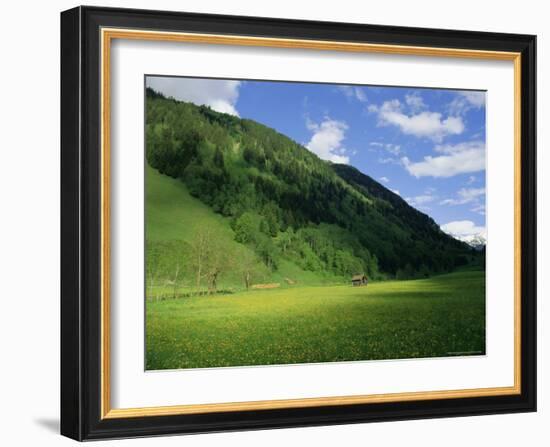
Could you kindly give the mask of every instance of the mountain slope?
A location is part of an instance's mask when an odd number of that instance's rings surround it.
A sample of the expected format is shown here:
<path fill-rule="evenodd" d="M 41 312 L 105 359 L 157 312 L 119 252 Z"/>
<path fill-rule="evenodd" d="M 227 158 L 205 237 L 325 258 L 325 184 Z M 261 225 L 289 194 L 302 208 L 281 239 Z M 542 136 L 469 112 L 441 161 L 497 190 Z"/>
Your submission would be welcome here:
<path fill-rule="evenodd" d="M 221 246 L 236 259 L 254 259 L 253 249 L 234 240 L 235 234 L 230 225 L 230 219 L 217 214 L 208 206 L 190 195 L 184 183 L 160 173 L 146 164 L 146 186 L 145 190 L 147 206 L 145 212 L 147 251 L 147 267 L 149 283 L 153 274 L 157 286 L 168 280 L 172 282 L 178 269 L 180 278 L 184 279 L 182 287 L 193 285 L 192 265 L 194 264 L 193 253 L 193 244 L 198 233 L 203 229 L 216 235 L 217 245 Z M 289 282 L 301 285 L 331 283 L 337 282 L 340 278 L 330 275 L 304 270 L 291 261 L 283 259 L 279 264 L 277 271 L 273 272 L 260 264 L 249 272 L 251 283 L 279 283 L 282 287 L 288 286 Z M 234 268 L 220 280 L 222 288 L 240 288 L 243 283 L 240 270 Z M 162 259 L 158 256 L 162 250 Z"/>
<path fill-rule="evenodd" d="M 446 264 L 446 259 L 440 257 L 439 247 L 445 247 L 446 254 L 452 259 L 460 259 L 468 249 L 464 243 L 443 232 L 432 218 L 412 207 L 401 197 L 386 188 L 381 184 L 370 177 L 362 173 L 357 169 L 349 165 L 333 164 L 332 168 L 341 178 L 345 180 L 359 192 L 373 199 L 373 205 L 384 218 L 403 231 L 407 232 L 411 236 L 406 242 L 404 249 L 413 253 L 414 264 L 430 264 L 430 260 L 444 263 L 446 269 L 451 269 L 452 265 Z"/>
<path fill-rule="evenodd" d="M 472 261 L 478 255 L 466 245 L 441 232 L 433 220 L 409 206 L 401 198 L 350 166 L 331 165 L 287 137 L 259 123 L 212 111 L 207 107 L 176 101 L 148 90 L 146 109 L 146 150 L 148 163 L 161 173 L 183 182 L 190 194 L 230 221 L 236 242 L 250 247 L 270 272 L 276 272 L 284 262 L 291 262 L 305 271 L 320 272 L 343 276 L 363 271 L 373 277 L 406 271 L 408 276 L 448 271 Z"/>

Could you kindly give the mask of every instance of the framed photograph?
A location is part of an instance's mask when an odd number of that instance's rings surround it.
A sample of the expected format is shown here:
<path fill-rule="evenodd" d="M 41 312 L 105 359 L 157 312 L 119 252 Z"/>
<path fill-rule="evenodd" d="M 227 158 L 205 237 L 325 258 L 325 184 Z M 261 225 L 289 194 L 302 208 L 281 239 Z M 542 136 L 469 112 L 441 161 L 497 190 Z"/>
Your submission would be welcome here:
<path fill-rule="evenodd" d="M 80 440 L 536 411 L 536 347 L 535 36 L 89 7 L 79 7 L 61 13 L 61 221 L 62 227 L 61 434 Z"/>

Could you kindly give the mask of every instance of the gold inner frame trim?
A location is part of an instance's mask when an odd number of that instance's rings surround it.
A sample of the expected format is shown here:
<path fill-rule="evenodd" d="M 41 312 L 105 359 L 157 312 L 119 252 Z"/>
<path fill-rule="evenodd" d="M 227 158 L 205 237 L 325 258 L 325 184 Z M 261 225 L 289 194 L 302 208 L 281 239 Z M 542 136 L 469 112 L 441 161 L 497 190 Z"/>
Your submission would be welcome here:
<path fill-rule="evenodd" d="M 248 411 L 272 409 L 299 408 L 375 403 L 513 395 L 521 393 L 521 189 L 521 53 L 462 49 L 309 40 L 152 31 L 111 28 L 101 28 L 101 212 L 101 363 L 100 379 L 101 387 L 101 419 L 210 413 L 215 412 Z M 332 396 L 312 398 L 272 400 L 132 408 L 111 408 L 110 295 L 110 95 L 111 43 L 113 39 L 119 39 L 264 47 L 400 55 L 513 61 L 514 67 L 514 282 L 514 385 L 507 387 L 481 388 L 450 390 L 343 396 Z"/>

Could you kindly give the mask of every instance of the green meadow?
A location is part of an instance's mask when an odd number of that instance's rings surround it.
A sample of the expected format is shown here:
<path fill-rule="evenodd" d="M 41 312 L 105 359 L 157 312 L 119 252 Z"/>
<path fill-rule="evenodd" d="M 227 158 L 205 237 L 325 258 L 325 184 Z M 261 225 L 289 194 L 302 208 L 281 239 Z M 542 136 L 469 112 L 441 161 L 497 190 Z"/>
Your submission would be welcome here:
<path fill-rule="evenodd" d="M 485 354 L 485 294 L 484 251 L 474 249 L 444 233 L 432 218 L 411 207 L 404 199 L 352 166 L 327 163 L 293 140 L 257 122 L 215 112 L 209 108 L 166 98 L 148 89 L 146 109 L 145 233 L 146 369 L 150 370 L 395 359 Z M 350 283 L 355 274 L 369 279 L 369 286 L 353 287 Z"/>
<path fill-rule="evenodd" d="M 384 281 L 370 284 L 366 287 L 354 287 L 350 285 L 299 287 L 157 301 L 147 301 L 146 346 L 147 370 L 253 365 L 282 364 L 413 358 L 481 354 L 485 354 L 485 276 L 483 272 L 465 271 L 420 280 L 402 281 Z"/>

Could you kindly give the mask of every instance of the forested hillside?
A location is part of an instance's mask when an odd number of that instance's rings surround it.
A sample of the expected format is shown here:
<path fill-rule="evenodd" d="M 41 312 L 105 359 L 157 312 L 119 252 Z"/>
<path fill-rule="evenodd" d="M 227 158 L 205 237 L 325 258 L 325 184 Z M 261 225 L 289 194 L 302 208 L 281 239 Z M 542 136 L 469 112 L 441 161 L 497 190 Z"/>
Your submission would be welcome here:
<path fill-rule="evenodd" d="M 347 278 L 354 273 L 366 273 L 370 278 L 386 277 L 411 278 L 449 271 L 466 264 L 479 261 L 480 254 L 442 232 L 432 219 L 409 206 L 404 200 L 354 168 L 325 162 L 291 139 L 257 122 L 215 112 L 209 108 L 166 98 L 148 88 L 146 106 L 146 155 L 148 164 L 160 173 L 178 180 L 187 191 L 217 214 L 227 227 L 222 238 L 243 248 L 242 263 L 261 265 L 262 280 L 293 264 L 299 272 L 312 272 L 331 277 Z M 211 266 L 196 272 L 196 260 L 189 260 L 193 271 L 185 273 L 189 278 L 195 278 L 198 287 L 202 277 L 210 288 L 239 271 L 245 287 L 256 281 L 236 259 L 231 270 Z M 211 263 L 222 265 L 224 248 L 217 243 L 217 226 L 212 226 L 206 236 L 214 245 L 202 254 L 206 265 L 208 256 L 221 259 Z M 148 222 L 147 236 L 149 260 L 162 251 L 152 234 L 170 229 L 161 230 L 154 221 Z M 195 243 L 206 235 L 196 233 Z M 181 238 L 175 233 L 170 239 L 176 241 Z M 188 241 L 186 251 L 192 251 Z"/>

